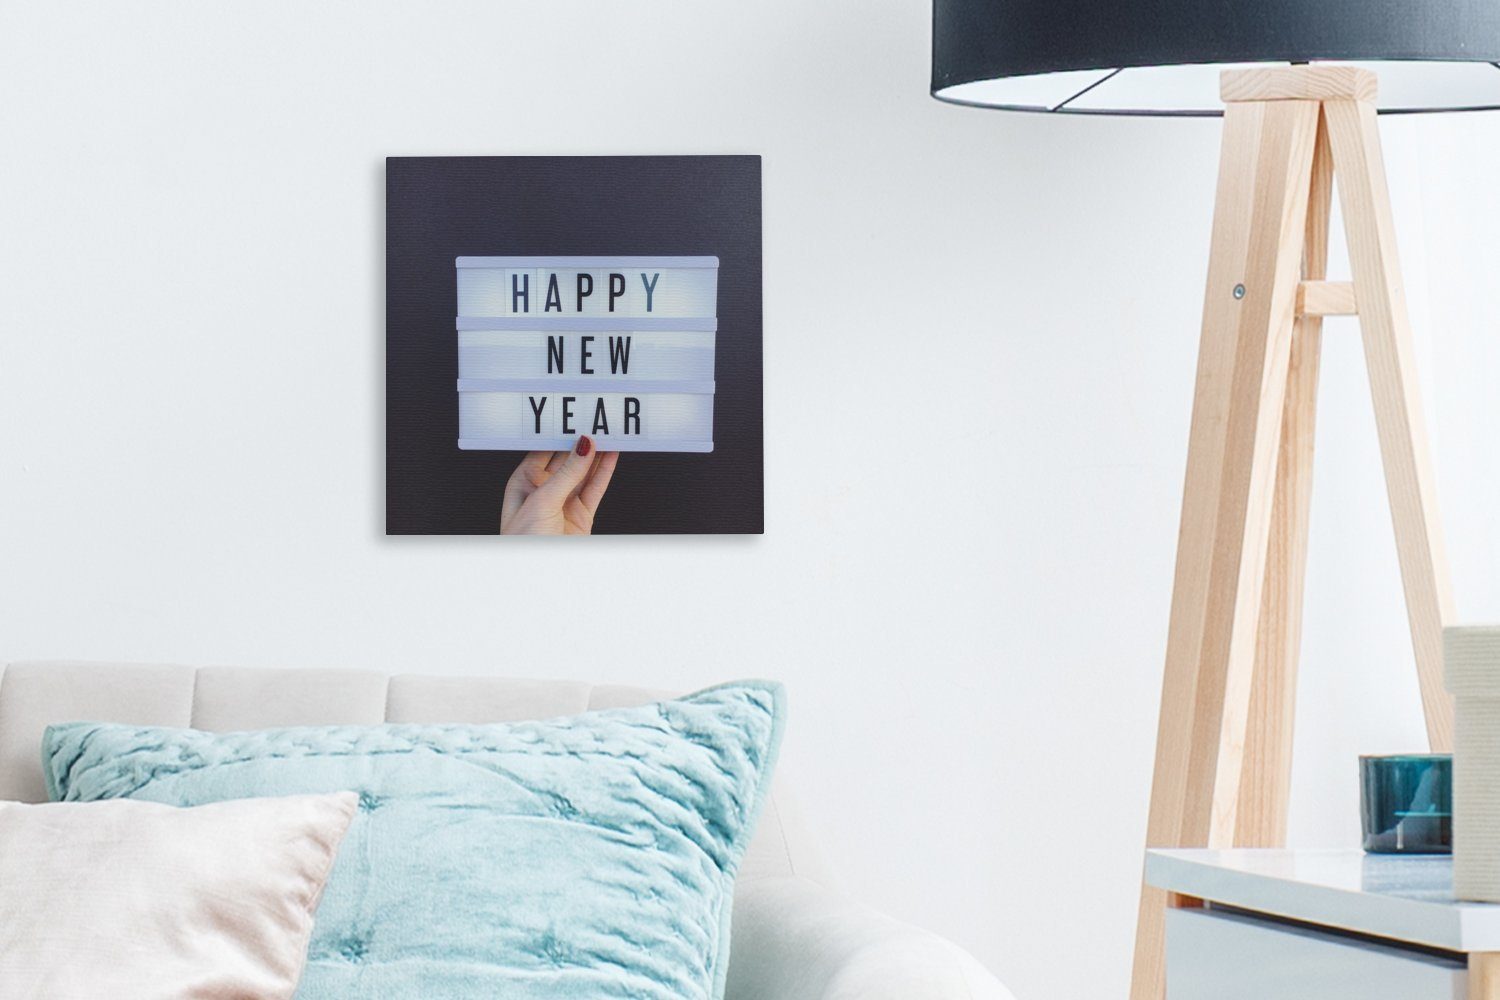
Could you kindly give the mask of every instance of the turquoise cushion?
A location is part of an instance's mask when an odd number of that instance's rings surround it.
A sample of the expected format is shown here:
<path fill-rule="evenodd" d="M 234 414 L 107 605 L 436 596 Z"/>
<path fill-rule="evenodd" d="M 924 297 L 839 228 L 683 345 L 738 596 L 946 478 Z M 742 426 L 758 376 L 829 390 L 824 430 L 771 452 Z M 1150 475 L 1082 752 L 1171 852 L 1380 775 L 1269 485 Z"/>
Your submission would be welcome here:
<path fill-rule="evenodd" d="M 302 999 L 500 997 L 510 1000 L 722 998 L 727 964 L 733 881 L 765 796 L 782 729 L 783 695 L 780 685 L 745 681 L 646 707 L 589 713 L 572 718 L 510 724 L 301 728 L 226 734 L 77 722 L 51 727 L 44 739 L 44 761 L 52 798 L 77 802 L 126 796 L 186 806 L 237 798 L 352 789 L 361 794 L 360 812 L 345 839 L 317 916 L 307 969 L 298 996 Z"/>

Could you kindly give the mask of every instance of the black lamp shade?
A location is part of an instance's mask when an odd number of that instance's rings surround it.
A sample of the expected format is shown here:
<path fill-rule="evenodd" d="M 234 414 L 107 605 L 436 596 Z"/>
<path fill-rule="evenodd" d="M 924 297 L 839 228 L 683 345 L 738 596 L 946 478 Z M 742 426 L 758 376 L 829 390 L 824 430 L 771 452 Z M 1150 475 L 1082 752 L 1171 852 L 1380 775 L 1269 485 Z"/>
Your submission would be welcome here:
<path fill-rule="evenodd" d="M 932 94 L 954 103 L 1020 110 L 1106 114 L 1219 115 L 1218 70 L 1249 64 L 1335 61 L 1367 65 L 1380 75 L 1379 109 L 1384 112 L 1456 111 L 1500 108 L 1500 0 L 934 0 Z"/>

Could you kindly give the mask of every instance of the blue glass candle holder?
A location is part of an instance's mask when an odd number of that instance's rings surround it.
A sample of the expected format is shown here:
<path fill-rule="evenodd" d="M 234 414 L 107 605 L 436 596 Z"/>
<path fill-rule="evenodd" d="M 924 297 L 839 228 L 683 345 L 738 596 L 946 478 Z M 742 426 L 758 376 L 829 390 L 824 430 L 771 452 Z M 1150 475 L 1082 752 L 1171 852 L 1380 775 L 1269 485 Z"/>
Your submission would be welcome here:
<path fill-rule="evenodd" d="M 1444 754 L 1360 756 L 1361 810 L 1364 851 L 1381 854 L 1452 854 L 1452 756 Z"/>

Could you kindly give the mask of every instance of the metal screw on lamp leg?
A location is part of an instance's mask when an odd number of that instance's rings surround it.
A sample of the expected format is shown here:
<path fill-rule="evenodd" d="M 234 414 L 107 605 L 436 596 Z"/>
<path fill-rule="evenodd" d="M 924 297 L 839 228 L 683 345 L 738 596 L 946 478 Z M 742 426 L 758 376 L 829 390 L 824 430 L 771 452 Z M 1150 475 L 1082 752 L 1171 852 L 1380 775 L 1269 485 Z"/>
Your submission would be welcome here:
<path fill-rule="evenodd" d="M 1246 293 L 1245 285 L 1241 284 L 1237 284 L 1233 290 L 1233 297 L 1238 300 L 1243 299 Z"/>

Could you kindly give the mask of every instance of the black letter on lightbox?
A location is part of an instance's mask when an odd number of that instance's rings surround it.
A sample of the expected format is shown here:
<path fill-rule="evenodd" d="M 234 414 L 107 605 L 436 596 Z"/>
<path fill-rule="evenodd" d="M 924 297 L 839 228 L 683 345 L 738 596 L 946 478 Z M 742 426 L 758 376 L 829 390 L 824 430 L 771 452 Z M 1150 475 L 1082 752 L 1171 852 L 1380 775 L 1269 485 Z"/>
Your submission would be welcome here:
<path fill-rule="evenodd" d="M 609 342 L 611 369 L 612 374 L 628 374 L 629 356 L 630 352 L 631 336 L 627 335 L 623 337 L 616 337 L 612 336 L 608 338 Z"/>
<path fill-rule="evenodd" d="M 577 276 L 576 312 L 581 312 L 583 307 L 583 299 L 592 294 L 593 288 L 593 279 L 591 275 L 587 273 L 579 273 Z"/>
<path fill-rule="evenodd" d="M 641 431 L 640 408 L 640 400 L 635 397 L 626 397 L 624 401 L 624 433 L 628 435 L 632 433 L 639 435 Z M 631 430 L 632 420 L 634 424 L 634 431 Z"/>
<path fill-rule="evenodd" d="M 534 420 L 535 426 L 534 433 L 541 434 L 541 417 L 548 397 L 542 397 L 539 404 L 536 397 L 529 397 L 534 414 Z"/>
<path fill-rule="evenodd" d="M 577 397 L 565 396 L 562 401 L 562 433 L 567 434 L 574 433 L 571 422 L 573 416 L 572 405 Z"/>
<path fill-rule="evenodd" d="M 529 312 L 529 272 L 523 272 L 518 275 L 512 272 L 512 312 Z M 519 275 L 522 284 L 517 288 L 516 280 Z M 518 309 L 517 304 L 518 299 L 523 305 Z"/>
<path fill-rule="evenodd" d="M 554 371 L 554 363 L 556 372 L 564 373 L 564 337 L 548 335 L 548 361 L 547 372 L 551 375 Z"/>
<path fill-rule="evenodd" d="M 596 404 L 596 408 L 592 430 L 593 435 L 609 434 L 607 419 L 605 402 L 603 398 L 599 398 Z"/>

